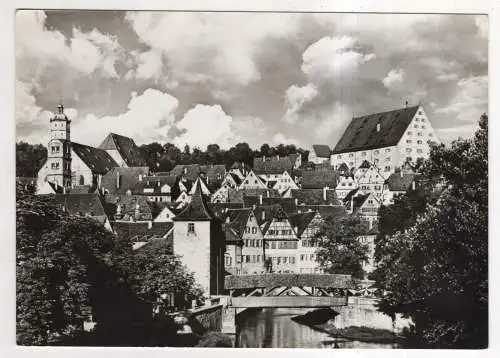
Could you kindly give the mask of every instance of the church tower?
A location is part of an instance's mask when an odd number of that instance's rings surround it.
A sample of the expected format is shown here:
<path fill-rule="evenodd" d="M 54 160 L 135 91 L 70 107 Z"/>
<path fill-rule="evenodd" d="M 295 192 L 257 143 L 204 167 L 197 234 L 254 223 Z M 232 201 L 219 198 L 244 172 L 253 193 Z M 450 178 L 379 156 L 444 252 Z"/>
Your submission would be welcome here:
<path fill-rule="evenodd" d="M 67 190 L 71 187 L 71 152 L 70 129 L 71 122 L 64 113 L 64 108 L 62 104 L 59 104 L 57 112 L 50 120 L 48 151 L 48 160 L 47 158 L 48 170 L 46 180 L 49 182 L 55 183 Z"/>

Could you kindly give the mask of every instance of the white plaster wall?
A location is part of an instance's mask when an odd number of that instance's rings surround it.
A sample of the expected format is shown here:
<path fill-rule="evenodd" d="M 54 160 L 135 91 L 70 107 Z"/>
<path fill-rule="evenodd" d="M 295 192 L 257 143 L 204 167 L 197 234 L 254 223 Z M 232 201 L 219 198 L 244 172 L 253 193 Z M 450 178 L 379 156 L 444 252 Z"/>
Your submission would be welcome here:
<path fill-rule="evenodd" d="M 72 155 L 71 153 L 72 159 L 71 165 L 72 181 L 74 176 L 76 179 L 76 185 L 80 185 L 79 178 L 82 174 L 84 178 L 84 185 L 91 185 L 93 181 L 93 177 L 91 169 L 84 163 L 76 153 L 72 149 Z"/>
<path fill-rule="evenodd" d="M 244 244 L 241 251 L 242 259 L 242 270 L 243 274 L 261 273 L 265 271 L 264 262 L 264 244 L 262 232 L 253 214 L 249 218 L 247 225 L 249 232 L 245 231 L 242 237 Z M 254 242 L 258 245 L 252 246 L 246 244 Z M 246 262 L 247 255 L 249 256 L 250 262 Z"/>
<path fill-rule="evenodd" d="M 113 149 L 111 150 L 106 150 L 106 151 L 115 161 L 120 167 L 128 167 L 128 166 L 118 151 L 119 150 Z"/>
<path fill-rule="evenodd" d="M 188 222 L 182 221 L 178 221 L 174 223 L 173 250 L 174 254 L 180 256 L 181 260 L 188 270 L 192 272 L 197 283 L 201 286 L 204 291 L 205 295 L 209 296 L 210 290 L 210 222 L 206 221 L 199 221 L 193 222 L 195 226 L 195 233 L 188 233 Z"/>

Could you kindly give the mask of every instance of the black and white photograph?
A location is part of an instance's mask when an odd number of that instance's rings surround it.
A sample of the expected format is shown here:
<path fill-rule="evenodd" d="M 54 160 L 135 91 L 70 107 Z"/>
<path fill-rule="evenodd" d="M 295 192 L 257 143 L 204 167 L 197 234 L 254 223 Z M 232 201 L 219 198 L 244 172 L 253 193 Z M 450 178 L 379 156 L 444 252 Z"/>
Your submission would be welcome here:
<path fill-rule="evenodd" d="M 487 349 L 491 343 L 489 336 L 488 94 L 489 14 L 242 11 L 117 10 L 55 9 L 19 9 L 14 12 L 15 82 L 15 337 L 17 346 L 295 348 L 340 349 Z"/>

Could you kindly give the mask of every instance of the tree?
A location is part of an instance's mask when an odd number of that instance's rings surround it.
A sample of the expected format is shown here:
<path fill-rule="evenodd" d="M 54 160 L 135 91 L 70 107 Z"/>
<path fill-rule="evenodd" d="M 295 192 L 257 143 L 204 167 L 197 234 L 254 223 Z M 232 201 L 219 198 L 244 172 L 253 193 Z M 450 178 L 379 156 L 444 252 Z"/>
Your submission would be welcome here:
<path fill-rule="evenodd" d="M 368 226 L 366 222 L 362 220 L 357 216 L 348 216 L 341 218 L 330 218 L 326 219 L 313 240 L 319 247 L 317 253 L 317 257 L 322 267 L 326 272 L 334 274 L 349 274 L 357 278 L 361 278 L 364 276 L 363 263 L 368 260 L 368 245 L 360 242 L 358 238 L 368 231 Z"/>
<path fill-rule="evenodd" d="M 18 196 L 16 210 L 17 241 L 16 246 L 16 266 L 17 282 L 16 289 L 17 311 L 17 340 L 19 344 L 26 345 L 68 344 L 83 331 L 83 322 L 89 318 L 91 311 L 89 296 L 89 288 L 92 284 L 88 274 L 96 264 L 108 260 L 113 244 L 113 237 L 103 226 L 88 218 L 70 217 L 60 210 L 51 197 Z"/>
<path fill-rule="evenodd" d="M 142 300 L 151 304 L 154 310 L 163 310 L 165 311 L 189 307 L 192 300 L 200 300 L 202 296 L 202 290 L 196 285 L 192 273 L 188 272 L 186 268 L 177 257 L 173 256 L 167 252 L 164 246 L 159 247 L 153 244 L 142 247 L 133 253 L 128 266 L 129 273 L 133 289 Z M 174 306 L 169 307 L 169 297 L 174 297 Z"/>
<path fill-rule="evenodd" d="M 47 150 L 44 146 L 40 144 L 34 145 L 24 142 L 16 143 L 16 177 L 36 177 L 38 172 L 44 163 L 47 157 Z"/>
<path fill-rule="evenodd" d="M 447 348 L 485 348 L 488 341 L 488 174 L 487 117 L 483 116 L 480 121 L 480 127 L 473 140 L 456 140 L 449 147 L 441 144 L 432 146 L 429 160 L 424 163 L 422 170 L 427 179 L 438 177 L 442 179 L 434 188 L 439 194 L 439 199 L 428 202 L 424 211 L 415 214 L 413 221 L 404 231 L 400 230 L 386 238 L 384 253 L 380 260 L 386 272 L 378 283 L 388 291 L 381 304 L 381 309 L 392 314 L 399 312 L 411 317 L 415 324 L 413 332 L 414 345 Z"/>

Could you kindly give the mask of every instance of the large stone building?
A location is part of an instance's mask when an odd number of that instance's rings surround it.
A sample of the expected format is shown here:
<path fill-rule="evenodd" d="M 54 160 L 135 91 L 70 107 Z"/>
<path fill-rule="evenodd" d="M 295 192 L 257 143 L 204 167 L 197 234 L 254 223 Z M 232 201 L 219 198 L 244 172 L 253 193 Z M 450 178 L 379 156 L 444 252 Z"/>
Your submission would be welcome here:
<path fill-rule="evenodd" d="M 397 167 L 402 167 L 407 161 L 416 162 L 419 158 L 428 159 L 430 149 L 428 142 L 437 140 L 431 123 L 421 106 L 415 106 L 353 118 L 349 125 L 333 150 L 331 156 L 331 165 L 338 169 L 343 162 L 350 168 L 358 168 L 365 160 L 377 166 L 383 172 L 389 174 L 394 172 Z"/>

